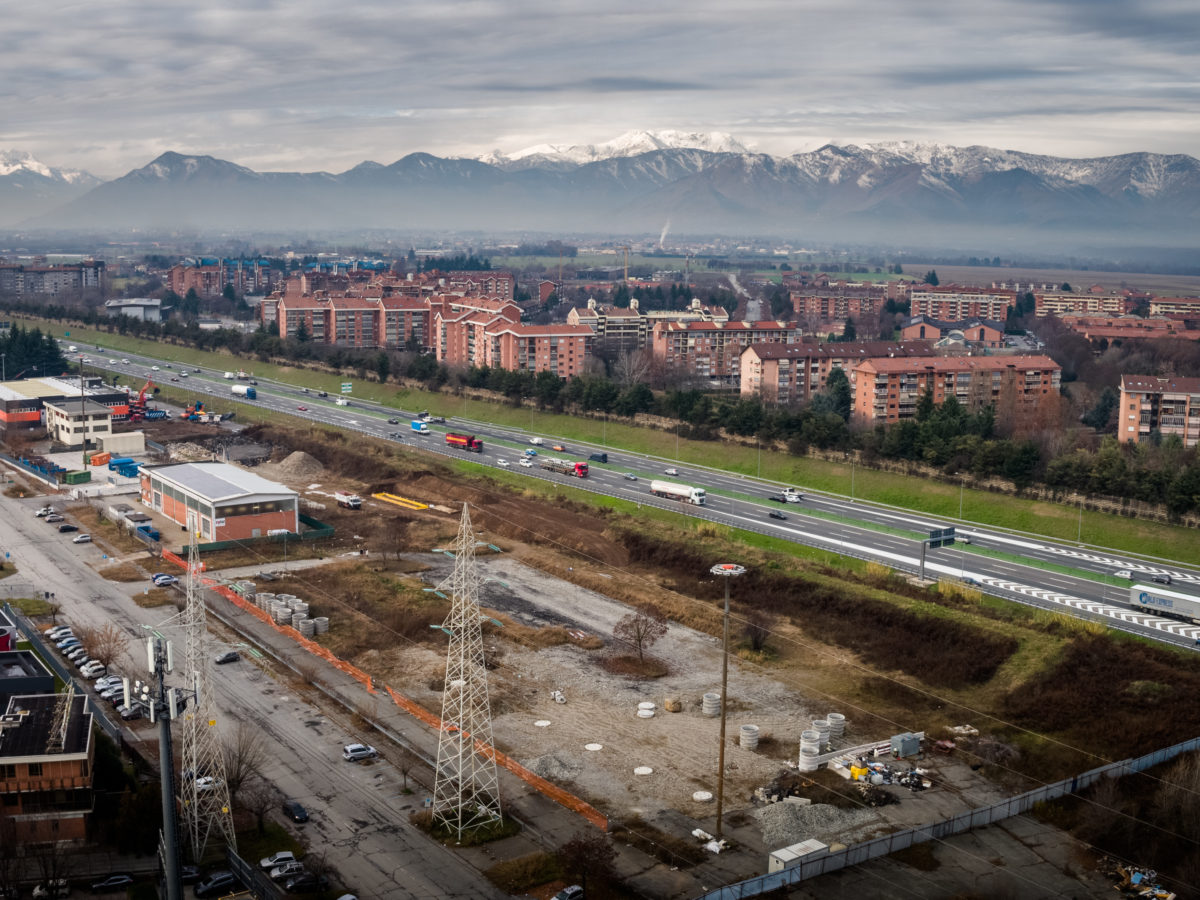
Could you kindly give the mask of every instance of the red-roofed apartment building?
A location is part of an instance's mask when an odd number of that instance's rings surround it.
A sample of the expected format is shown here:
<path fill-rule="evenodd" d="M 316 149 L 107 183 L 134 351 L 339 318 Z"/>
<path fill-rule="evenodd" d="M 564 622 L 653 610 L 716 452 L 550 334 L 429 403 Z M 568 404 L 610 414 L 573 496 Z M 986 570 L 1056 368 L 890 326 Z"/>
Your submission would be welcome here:
<path fill-rule="evenodd" d="M 1000 408 L 1009 403 L 1032 407 L 1045 395 L 1060 390 L 1061 367 L 1047 356 L 991 356 L 984 357 L 885 358 L 869 359 L 858 365 L 854 387 L 854 415 L 864 423 L 888 422 L 914 417 L 919 398 L 930 387 L 937 405 L 953 394 L 966 408 L 975 409 L 994 403 Z"/>
<path fill-rule="evenodd" d="M 741 395 L 759 397 L 765 402 L 785 404 L 805 402 L 824 388 L 830 372 L 837 367 L 845 371 L 853 387 L 858 365 L 868 359 L 880 357 L 930 357 L 935 354 L 929 341 L 905 341 L 899 342 L 866 341 L 841 343 L 753 344 L 743 351 L 740 366 Z"/>
<path fill-rule="evenodd" d="M 656 362 L 669 368 L 682 369 L 703 377 L 739 382 L 742 351 L 753 344 L 769 343 L 794 344 L 803 336 L 798 322 L 763 321 L 759 322 L 660 322 L 654 325 L 651 337 L 652 354 Z"/>
<path fill-rule="evenodd" d="M 910 311 L 912 316 L 924 315 L 945 322 L 957 322 L 975 318 L 991 320 L 1006 321 L 1008 308 L 1015 306 L 1016 292 L 1007 290 L 988 290 L 954 287 L 912 290 Z"/>
<path fill-rule="evenodd" d="M 1124 375 L 1121 377 L 1117 436 L 1119 441 L 1136 443 L 1149 440 L 1152 431 L 1164 435 L 1177 434 L 1182 439 L 1185 447 L 1195 447 L 1200 440 L 1200 378 Z"/>
<path fill-rule="evenodd" d="M 1190 297 L 1156 297 L 1149 303 L 1149 315 L 1154 316 L 1166 316 L 1174 318 L 1200 318 L 1200 298 Z"/>

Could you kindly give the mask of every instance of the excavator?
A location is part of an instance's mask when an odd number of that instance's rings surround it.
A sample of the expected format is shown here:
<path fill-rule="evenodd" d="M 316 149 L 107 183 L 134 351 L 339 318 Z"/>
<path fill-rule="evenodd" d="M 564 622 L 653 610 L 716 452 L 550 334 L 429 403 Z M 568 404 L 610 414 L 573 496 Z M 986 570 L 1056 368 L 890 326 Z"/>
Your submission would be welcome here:
<path fill-rule="evenodd" d="M 140 421 L 146 418 L 147 407 L 146 406 L 146 396 L 148 392 L 152 392 L 155 385 L 151 380 L 147 379 L 146 383 L 139 392 L 136 399 L 130 399 L 129 404 L 129 420 L 133 422 Z"/>

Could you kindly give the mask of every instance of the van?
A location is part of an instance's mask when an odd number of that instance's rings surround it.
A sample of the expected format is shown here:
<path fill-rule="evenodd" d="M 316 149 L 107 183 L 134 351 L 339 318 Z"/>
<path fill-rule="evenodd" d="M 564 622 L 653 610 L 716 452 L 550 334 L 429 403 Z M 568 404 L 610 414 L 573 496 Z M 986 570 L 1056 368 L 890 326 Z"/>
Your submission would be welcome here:
<path fill-rule="evenodd" d="M 602 453 L 593 453 L 588 456 L 589 461 L 593 461 L 603 463 L 608 463 L 608 458 L 607 453 L 600 452 Z"/>
<path fill-rule="evenodd" d="M 534 437 L 529 439 L 529 443 L 536 446 L 540 446 L 544 444 L 544 439 L 540 437 Z"/>
<path fill-rule="evenodd" d="M 346 407 L 350 406 L 350 402 L 345 398 L 340 397 L 335 400 L 335 404 L 339 406 Z"/>

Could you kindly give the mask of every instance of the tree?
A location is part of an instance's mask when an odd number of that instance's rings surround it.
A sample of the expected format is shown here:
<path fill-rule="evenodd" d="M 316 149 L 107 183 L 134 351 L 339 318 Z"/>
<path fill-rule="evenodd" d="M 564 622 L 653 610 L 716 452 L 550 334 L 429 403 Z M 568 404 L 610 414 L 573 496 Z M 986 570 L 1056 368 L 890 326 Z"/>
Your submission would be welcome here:
<path fill-rule="evenodd" d="M 259 835 L 266 835 L 266 817 L 268 812 L 273 809 L 277 801 L 275 792 L 271 785 L 261 779 L 254 779 L 242 792 L 242 807 L 254 816 Z"/>
<path fill-rule="evenodd" d="M 848 377 L 842 368 L 838 367 L 831 370 L 826 382 L 824 392 L 830 400 L 830 410 L 842 418 L 843 422 L 849 421 L 853 405 L 853 396 Z"/>
<path fill-rule="evenodd" d="M 926 273 L 923 279 L 924 283 L 935 287 L 939 285 L 939 279 L 936 270 L 931 269 L 930 271 Z"/>
<path fill-rule="evenodd" d="M 380 383 L 385 383 L 390 373 L 390 357 L 386 352 L 381 350 L 377 355 L 375 359 L 375 366 L 376 374 Z"/>
<path fill-rule="evenodd" d="M 1073 292 L 1073 288 L 1069 283 L 1064 281 L 1060 287 L 1060 291 L 1067 292 Z"/>
<path fill-rule="evenodd" d="M 252 780 L 261 775 L 261 769 L 267 758 L 267 753 L 262 731 L 244 722 L 239 722 L 233 735 L 225 740 L 222 747 L 224 760 L 226 783 L 228 787 L 231 803 L 235 803 L 238 795 Z"/>
<path fill-rule="evenodd" d="M 306 321 L 302 319 L 298 325 L 294 337 L 297 342 L 306 343 L 311 340 L 311 334 Z"/>
<path fill-rule="evenodd" d="M 857 333 L 855 324 L 852 318 L 847 317 L 844 324 L 844 329 L 840 339 L 843 342 L 851 342 L 857 340 Z"/>
<path fill-rule="evenodd" d="M 593 896 L 597 891 L 602 890 L 616 877 L 615 862 L 617 853 L 606 835 L 595 833 L 576 833 L 571 839 L 560 847 L 558 852 L 559 860 L 566 874 L 572 878 L 577 878 L 584 889 L 585 896 Z"/>
<path fill-rule="evenodd" d="M 618 641 L 631 645 L 636 649 L 640 663 L 644 663 L 644 652 L 666 634 L 669 627 L 665 618 L 654 608 L 644 604 L 620 619 L 614 627 L 613 634 Z"/>
<path fill-rule="evenodd" d="M 127 634 L 114 624 L 109 623 L 99 628 L 83 627 L 77 631 L 80 641 L 89 657 L 100 662 L 107 669 L 126 649 L 129 640 Z"/>
<path fill-rule="evenodd" d="M 744 628 L 744 633 L 750 644 L 752 650 L 758 652 L 763 650 L 770 635 L 774 620 L 768 613 L 758 609 L 752 609 L 746 616 Z"/>
<path fill-rule="evenodd" d="M 1086 425 L 1099 431 L 1104 430 L 1119 402 L 1119 397 L 1116 391 L 1110 386 L 1106 386 L 1094 406 L 1083 415 L 1081 421 Z"/>

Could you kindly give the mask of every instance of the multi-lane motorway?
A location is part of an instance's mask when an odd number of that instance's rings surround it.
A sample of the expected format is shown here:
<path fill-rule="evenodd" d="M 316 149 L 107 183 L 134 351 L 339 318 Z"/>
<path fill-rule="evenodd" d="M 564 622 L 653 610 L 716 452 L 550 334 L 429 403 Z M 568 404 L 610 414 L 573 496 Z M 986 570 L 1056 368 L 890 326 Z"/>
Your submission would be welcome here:
<path fill-rule="evenodd" d="M 969 542 L 926 552 L 925 576 L 970 580 L 986 593 L 1075 616 L 1099 620 L 1110 626 L 1179 645 L 1200 647 L 1200 624 L 1152 615 L 1129 606 L 1130 581 L 1113 577 L 1116 571 L 1129 570 L 1140 583 L 1156 575 L 1170 575 L 1173 589 L 1200 595 L 1200 570 L 1170 561 L 1136 558 L 1122 553 L 1054 543 L 1034 536 L 1006 533 L 983 526 L 933 519 L 927 515 L 838 496 L 805 491 L 802 503 L 779 504 L 767 498 L 779 495 L 779 484 L 604 447 L 570 442 L 564 454 L 537 448 L 540 454 L 585 459 L 592 452 L 608 452 L 608 464 L 590 462 L 589 478 L 583 480 L 521 465 L 531 433 L 484 422 L 456 419 L 445 425 L 429 424 L 429 434 L 416 435 L 409 424 L 416 411 L 404 411 L 349 397 L 349 407 L 288 384 L 257 377 L 257 399 L 248 404 L 406 444 L 428 452 L 465 457 L 471 461 L 659 507 L 855 557 L 875 560 L 907 573 L 919 571 L 922 539 L 932 530 L 954 524 Z M 175 388 L 232 401 L 230 381 L 219 370 L 186 368 L 162 359 L 95 349 L 87 346 L 90 366 L 122 374 L 122 382 L 136 390 L 147 375 L 160 384 L 178 379 Z M 706 488 L 707 506 L 697 507 L 651 496 L 648 483 L 652 477 Z M 484 441 L 484 452 L 470 455 L 444 444 L 445 431 L 469 432 Z M 555 442 L 546 434 L 545 449 Z M 771 510 L 787 518 L 770 518 Z"/>

